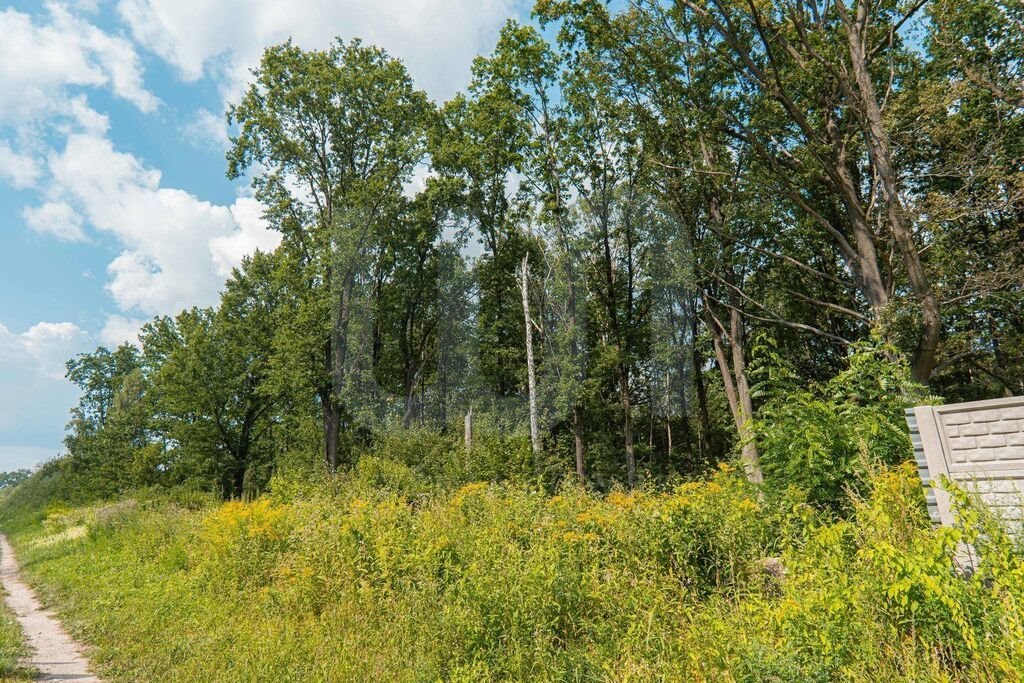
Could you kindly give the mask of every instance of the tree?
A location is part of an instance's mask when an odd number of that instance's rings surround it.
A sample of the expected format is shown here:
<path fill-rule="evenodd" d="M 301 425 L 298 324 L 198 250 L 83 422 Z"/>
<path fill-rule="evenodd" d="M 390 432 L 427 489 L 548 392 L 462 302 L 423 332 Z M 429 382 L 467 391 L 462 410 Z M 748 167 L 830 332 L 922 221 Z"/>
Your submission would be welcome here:
<path fill-rule="evenodd" d="M 126 343 L 112 351 L 101 346 L 91 353 L 80 354 L 67 362 L 67 377 L 82 390 L 78 405 L 72 409 L 64 443 L 68 453 L 68 466 L 77 489 L 76 496 L 83 500 L 114 495 L 140 483 L 152 483 L 152 479 L 135 467 L 137 453 L 149 443 L 148 429 L 151 415 L 138 348 Z"/>
<path fill-rule="evenodd" d="M 17 486 L 32 475 L 32 471 L 28 469 L 20 469 L 8 472 L 0 472 L 0 489 L 12 488 Z"/>
<path fill-rule="evenodd" d="M 487 61 L 481 58 L 475 62 L 469 96 L 460 94 L 445 104 L 431 138 L 430 155 L 433 166 L 440 176 L 460 188 L 461 199 L 458 209 L 465 222 L 465 229 L 474 231 L 485 251 L 475 262 L 477 289 L 477 339 L 481 375 L 499 397 L 516 395 L 524 385 L 525 351 L 517 269 L 529 247 L 521 229 L 526 209 L 514 177 L 523 164 L 523 149 L 529 137 L 520 108 L 507 85 L 491 77 Z"/>
<path fill-rule="evenodd" d="M 245 260 L 226 285 L 220 309 L 188 309 L 174 318 L 160 317 L 145 326 L 140 337 L 156 406 L 155 411 L 179 480 L 209 480 L 225 497 L 235 498 L 252 493 L 269 479 L 274 453 L 269 437 L 274 424 L 275 397 L 265 386 L 273 336 L 277 298 L 272 278 L 272 257 L 259 253 Z"/>
<path fill-rule="evenodd" d="M 377 48 L 339 41 L 326 51 L 304 51 L 288 42 L 267 49 L 241 102 L 230 108 L 228 117 L 241 127 L 228 154 L 228 177 L 237 178 L 255 165 L 261 167 L 252 183 L 272 226 L 283 233 L 283 249 L 289 252 L 294 269 L 297 301 L 310 325 L 303 335 L 291 338 L 295 345 L 281 350 L 320 358 L 313 386 L 322 410 L 325 462 L 333 469 L 339 465 L 339 436 L 344 426 L 346 373 L 349 367 L 349 331 L 359 279 L 366 269 L 368 249 L 379 239 L 378 224 L 423 156 L 423 131 L 429 107 L 424 93 L 415 89 L 403 65 Z"/>
<path fill-rule="evenodd" d="M 431 180 L 426 190 L 403 204 L 403 209 L 382 241 L 374 273 L 374 290 L 373 359 L 374 371 L 384 389 L 401 396 L 403 426 L 410 427 L 418 416 L 421 422 L 425 415 L 426 387 L 436 381 L 439 359 L 438 332 L 445 314 L 442 308 L 442 267 L 458 254 L 442 236 L 452 199 L 444 184 Z"/>
<path fill-rule="evenodd" d="M 105 422 L 117 394 L 126 376 L 140 365 L 138 348 L 131 344 L 124 343 L 111 352 L 104 347 L 98 347 L 94 352 L 80 354 L 66 363 L 66 377 L 82 391 L 78 406 L 72 411 L 76 418 L 94 428 L 99 428 Z"/>

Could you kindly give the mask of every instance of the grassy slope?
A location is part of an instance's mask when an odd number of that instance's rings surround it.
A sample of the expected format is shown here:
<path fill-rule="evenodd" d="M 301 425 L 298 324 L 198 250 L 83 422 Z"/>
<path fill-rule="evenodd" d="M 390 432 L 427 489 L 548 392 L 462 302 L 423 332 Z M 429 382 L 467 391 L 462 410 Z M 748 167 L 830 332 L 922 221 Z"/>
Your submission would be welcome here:
<path fill-rule="evenodd" d="M 356 482 L 289 501 L 262 501 L 187 509 L 168 500 L 129 501 L 8 521 L 25 572 L 80 638 L 94 646 L 93 659 L 110 681 L 757 680 L 761 681 L 1014 680 L 1024 661 L 1021 564 L 1005 540 L 990 551 L 996 573 L 963 580 L 950 571 L 955 536 L 931 530 L 922 512 L 916 475 L 910 470 L 879 474 L 870 500 L 858 503 L 854 523 L 820 524 L 800 506 L 775 512 L 758 503 L 741 479 L 730 472 L 667 494 L 613 494 L 601 499 L 573 490 L 553 498 L 512 488 L 472 485 L 451 494 L 411 498 Z M 780 583 L 767 575 L 759 560 L 781 550 L 788 573 Z"/>

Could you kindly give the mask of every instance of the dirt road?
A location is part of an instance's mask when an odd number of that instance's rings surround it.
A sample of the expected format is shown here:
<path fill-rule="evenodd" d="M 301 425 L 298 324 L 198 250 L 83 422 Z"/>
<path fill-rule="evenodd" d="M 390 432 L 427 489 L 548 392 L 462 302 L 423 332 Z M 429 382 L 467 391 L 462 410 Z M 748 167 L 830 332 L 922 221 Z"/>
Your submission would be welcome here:
<path fill-rule="evenodd" d="M 6 602 L 15 614 L 32 650 L 32 656 L 23 664 L 36 668 L 40 673 L 39 681 L 66 681 L 78 683 L 102 683 L 100 679 L 89 672 L 89 662 L 82 653 L 83 649 L 67 632 L 51 612 L 43 609 L 30 587 L 22 581 L 13 551 L 6 537 L 0 533 L 0 578 L 7 593 Z"/>

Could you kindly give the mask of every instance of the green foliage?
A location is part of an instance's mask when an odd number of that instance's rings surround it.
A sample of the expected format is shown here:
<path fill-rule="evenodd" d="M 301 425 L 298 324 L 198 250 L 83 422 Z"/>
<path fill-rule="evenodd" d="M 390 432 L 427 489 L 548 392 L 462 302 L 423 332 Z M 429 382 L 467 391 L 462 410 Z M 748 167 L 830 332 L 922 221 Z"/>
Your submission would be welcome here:
<path fill-rule="evenodd" d="M 822 384 L 804 384 L 770 343 L 757 348 L 752 374 L 759 381 L 754 390 L 763 401 L 755 425 L 767 487 L 780 493 L 790 486 L 802 490 L 810 502 L 818 506 L 838 510 L 848 503 L 846 487 L 864 487 L 866 469 L 876 464 L 893 465 L 912 459 L 912 453 L 903 411 L 924 399 L 923 389 L 910 381 L 908 368 L 893 347 L 874 341 L 855 344 L 850 350 L 846 369 Z"/>
<path fill-rule="evenodd" d="M 440 434 L 428 428 L 391 430 L 378 435 L 372 445 L 360 459 L 356 469 L 358 477 L 366 465 L 363 461 L 369 459 L 378 463 L 394 462 L 409 469 L 420 482 L 428 482 L 432 488 L 450 489 L 475 481 L 501 482 L 506 481 L 524 482 L 534 480 L 538 476 L 527 435 L 505 435 L 498 429 L 483 422 L 476 422 L 472 450 L 467 452 L 461 435 Z"/>
<path fill-rule="evenodd" d="M 421 478 L 403 464 L 367 456 L 352 476 L 310 485 L 300 494 L 187 509 L 167 498 L 149 497 L 87 508 L 57 510 L 20 527 L 14 538 L 26 570 L 80 636 L 95 645 L 94 657 L 107 680 L 213 680 L 230 670 L 233 680 L 459 680 L 936 681 L 1014 680 L 1023 663 L 1020 550 L 997 523 L 962 500 L 963 530 L 931 528 L 916 471 L 910 466 L 870 471 L 863 496 L 849 500 L 850 518 L 834 522 L 803 503 L 765 504 L 743 477 L 729 468 L 665 492 L 639 490 L 596 496 L 570 485 L 552 496 L 514 485 L 468 484 L 449 493 L 424 491 Z M 957 543 L 973 542 L 983 558 L 976 573 L 965 576 L 956 572 Z"/>
<path fill-rule="evenodd" d="M 16 486 L 28 479 L 31 475 L 32 471 L 28 469 L 20 469 L 8 472 L 0 472 L 0 489 L 3 489 Z"/>

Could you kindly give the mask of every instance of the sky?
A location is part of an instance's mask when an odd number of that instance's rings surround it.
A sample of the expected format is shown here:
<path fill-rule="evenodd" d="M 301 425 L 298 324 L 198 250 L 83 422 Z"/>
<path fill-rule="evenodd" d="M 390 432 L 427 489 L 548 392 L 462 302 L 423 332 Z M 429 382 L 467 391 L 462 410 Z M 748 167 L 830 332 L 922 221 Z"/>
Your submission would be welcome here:
<path fill-rule="evenodd" d="M 326 47 L 336 36 L 376 44 L 404 60 L 418 85 L 439 102 L 467 86 L 472 58 L 491 49 L 506 18 L 523 18 L 529 9 L 523 0 L 29 0 L 0 0 L 0 472 L 34 465 L 58 455 L 76 390 L 64 377 L 64 361 L 78 353 L 133 340 L 141 324 L 156 315 L 173 314 L 188 306 L 214 304 L 227 275 L 248 252 L 275 247 L 278 235 L 266 229 L 246 183 L 226 180 L 224 154 L 229 132 L 223 116 L 227 103 L 237 100 L 264 47 L 290 38 L 306 49 Z"/>

